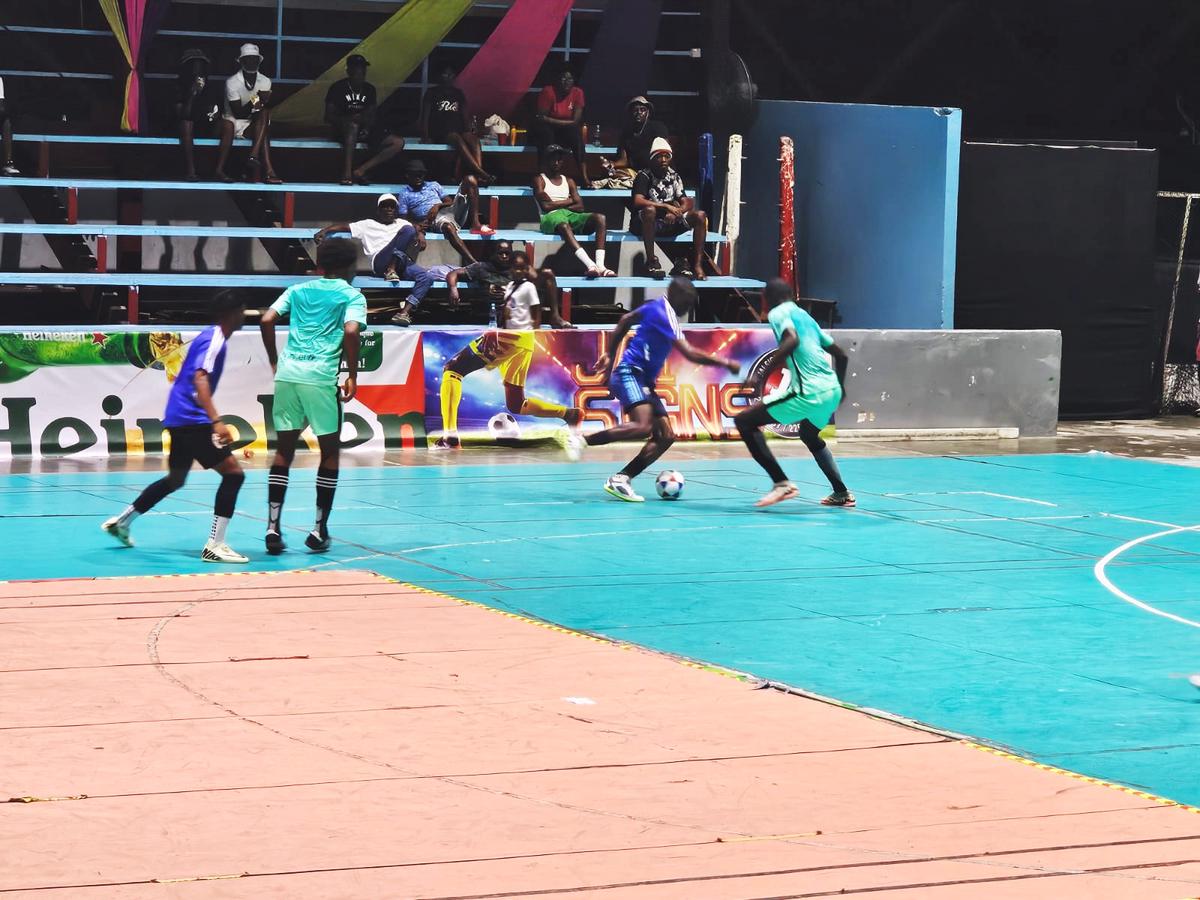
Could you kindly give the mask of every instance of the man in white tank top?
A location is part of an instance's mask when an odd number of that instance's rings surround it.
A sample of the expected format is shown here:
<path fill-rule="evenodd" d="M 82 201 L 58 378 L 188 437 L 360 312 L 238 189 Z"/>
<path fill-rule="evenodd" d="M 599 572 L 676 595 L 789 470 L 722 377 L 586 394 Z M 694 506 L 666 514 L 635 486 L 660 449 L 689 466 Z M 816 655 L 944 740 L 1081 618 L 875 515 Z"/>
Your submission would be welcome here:
<path fill-rule="evenodd" d="M 543 234 L 559 234 L 584 266 L 588 277 L 610 277 L 616 274 L 605 266 L 606 219 L 602 214 L 586 212 L 575 182 L 562 172 L 567 152 L 561 145 L 552 144 L 546 149 L 542 172 L 535 176 L 533 187 L 541 212 L 540 229 Z M 575 234 L 596 234 L 595 260 L 583 250 Z"/>

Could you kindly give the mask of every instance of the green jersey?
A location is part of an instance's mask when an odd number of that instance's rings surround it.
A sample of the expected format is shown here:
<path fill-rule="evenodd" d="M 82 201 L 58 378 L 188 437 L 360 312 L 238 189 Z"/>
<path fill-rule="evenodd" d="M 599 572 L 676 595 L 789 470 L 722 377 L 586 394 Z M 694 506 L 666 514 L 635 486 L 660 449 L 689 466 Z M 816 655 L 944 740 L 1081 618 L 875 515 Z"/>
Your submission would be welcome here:
<path fill-rule="evenodd" d="M 276 380 L 297 384 L 336 385 L 342 353 L 345 323 L 352 321 L 365 325 L 367 316 L 366 302 L 362 293 L 342 279 L 321 278 L 290 286 L 270 307 L 281 316 L 290 315 L 286 345 L 280 353 L 276 374 Z"/>
<path fill-rule="evenodd" d="M 791 376 L 790 393 L 809 398 L 823 396 L 840 388 L 838 380 L 829 355 L 824 349 L 834 344 L 833 337 L 820 328 L 814 319 L 794 302 L 789 301 L 778 305 L 771 309 L 768 318 L 777 339 L 782 340 L 784 333 L 790 330 L 796 333 L 799 344 L 786 360 Z"/>

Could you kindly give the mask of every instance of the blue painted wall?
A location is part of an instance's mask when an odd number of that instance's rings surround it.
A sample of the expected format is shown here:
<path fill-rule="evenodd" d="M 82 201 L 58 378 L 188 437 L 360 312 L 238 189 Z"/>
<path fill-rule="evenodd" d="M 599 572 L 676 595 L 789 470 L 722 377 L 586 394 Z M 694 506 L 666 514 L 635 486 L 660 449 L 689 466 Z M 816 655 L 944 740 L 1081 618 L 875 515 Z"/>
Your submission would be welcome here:
<path fill-rule="evenodd" d="M 953 328 L 953 305 L 961 110 L 781 101 L 759 101 L 757 122 L 746 138 L 743 186 L 742 238 L 738 248 L 738 274 L 766 277 L 778 274 L 778 138 L 790 135 L 795 142 L 796 244 L 801 284 L 805 295 L 838 301 L 843 328 Z"/>

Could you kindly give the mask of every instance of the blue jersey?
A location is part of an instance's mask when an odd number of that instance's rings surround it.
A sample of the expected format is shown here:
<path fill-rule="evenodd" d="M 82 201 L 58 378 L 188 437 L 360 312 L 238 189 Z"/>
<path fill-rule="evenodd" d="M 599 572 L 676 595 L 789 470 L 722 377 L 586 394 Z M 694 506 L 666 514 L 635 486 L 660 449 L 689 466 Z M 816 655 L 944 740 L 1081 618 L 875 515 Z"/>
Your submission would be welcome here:
<path fill-rule="evenodd" d="M 226 357 L 227 343 L 221 328 L 214 325 L 204 331 L 192 341 L 183 364 L 171 389 L 163 419 L 164 425 L 168 427 L 211 424 L 212 420 L 196 400 L 194 380 L 197 371 L 202 370 L 207 373 L 211 392 L 215 393 L 222 373 Z"/>
<path fill-rule="evenodd" d="M 619 364 L 642 370 L 647 383 L 652 384 L 657 378 L 676 341 L 682 336 L 675 312 L 664 296 L 647 302 L 639 308 L 640 320 L 636 331 L 629 340 Z"/>

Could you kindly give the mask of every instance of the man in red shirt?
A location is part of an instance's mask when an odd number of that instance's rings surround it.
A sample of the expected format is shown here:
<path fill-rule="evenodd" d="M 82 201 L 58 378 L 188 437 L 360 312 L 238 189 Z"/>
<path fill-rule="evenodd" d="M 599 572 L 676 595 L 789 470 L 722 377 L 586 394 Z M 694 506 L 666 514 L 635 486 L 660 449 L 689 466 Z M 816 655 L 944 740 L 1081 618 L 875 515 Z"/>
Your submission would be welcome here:
<path fill-rule="evenodd" d="M 544 87 L 538 97 L 535 119 L 528 132 L 529 142 L 537 146 L 540 171 L 543 165 L 546 148 L 555 143 L 569 150 L 580 168 L 580 182 L 585 189 L 592 188 L 592 182 L 588 174 L 585 161 L 583 129 L 583 115 L 585 104 L 584 92 L 576 84 L 571 70 L 565 69 L 560 72 L 555 83 Z"/>

